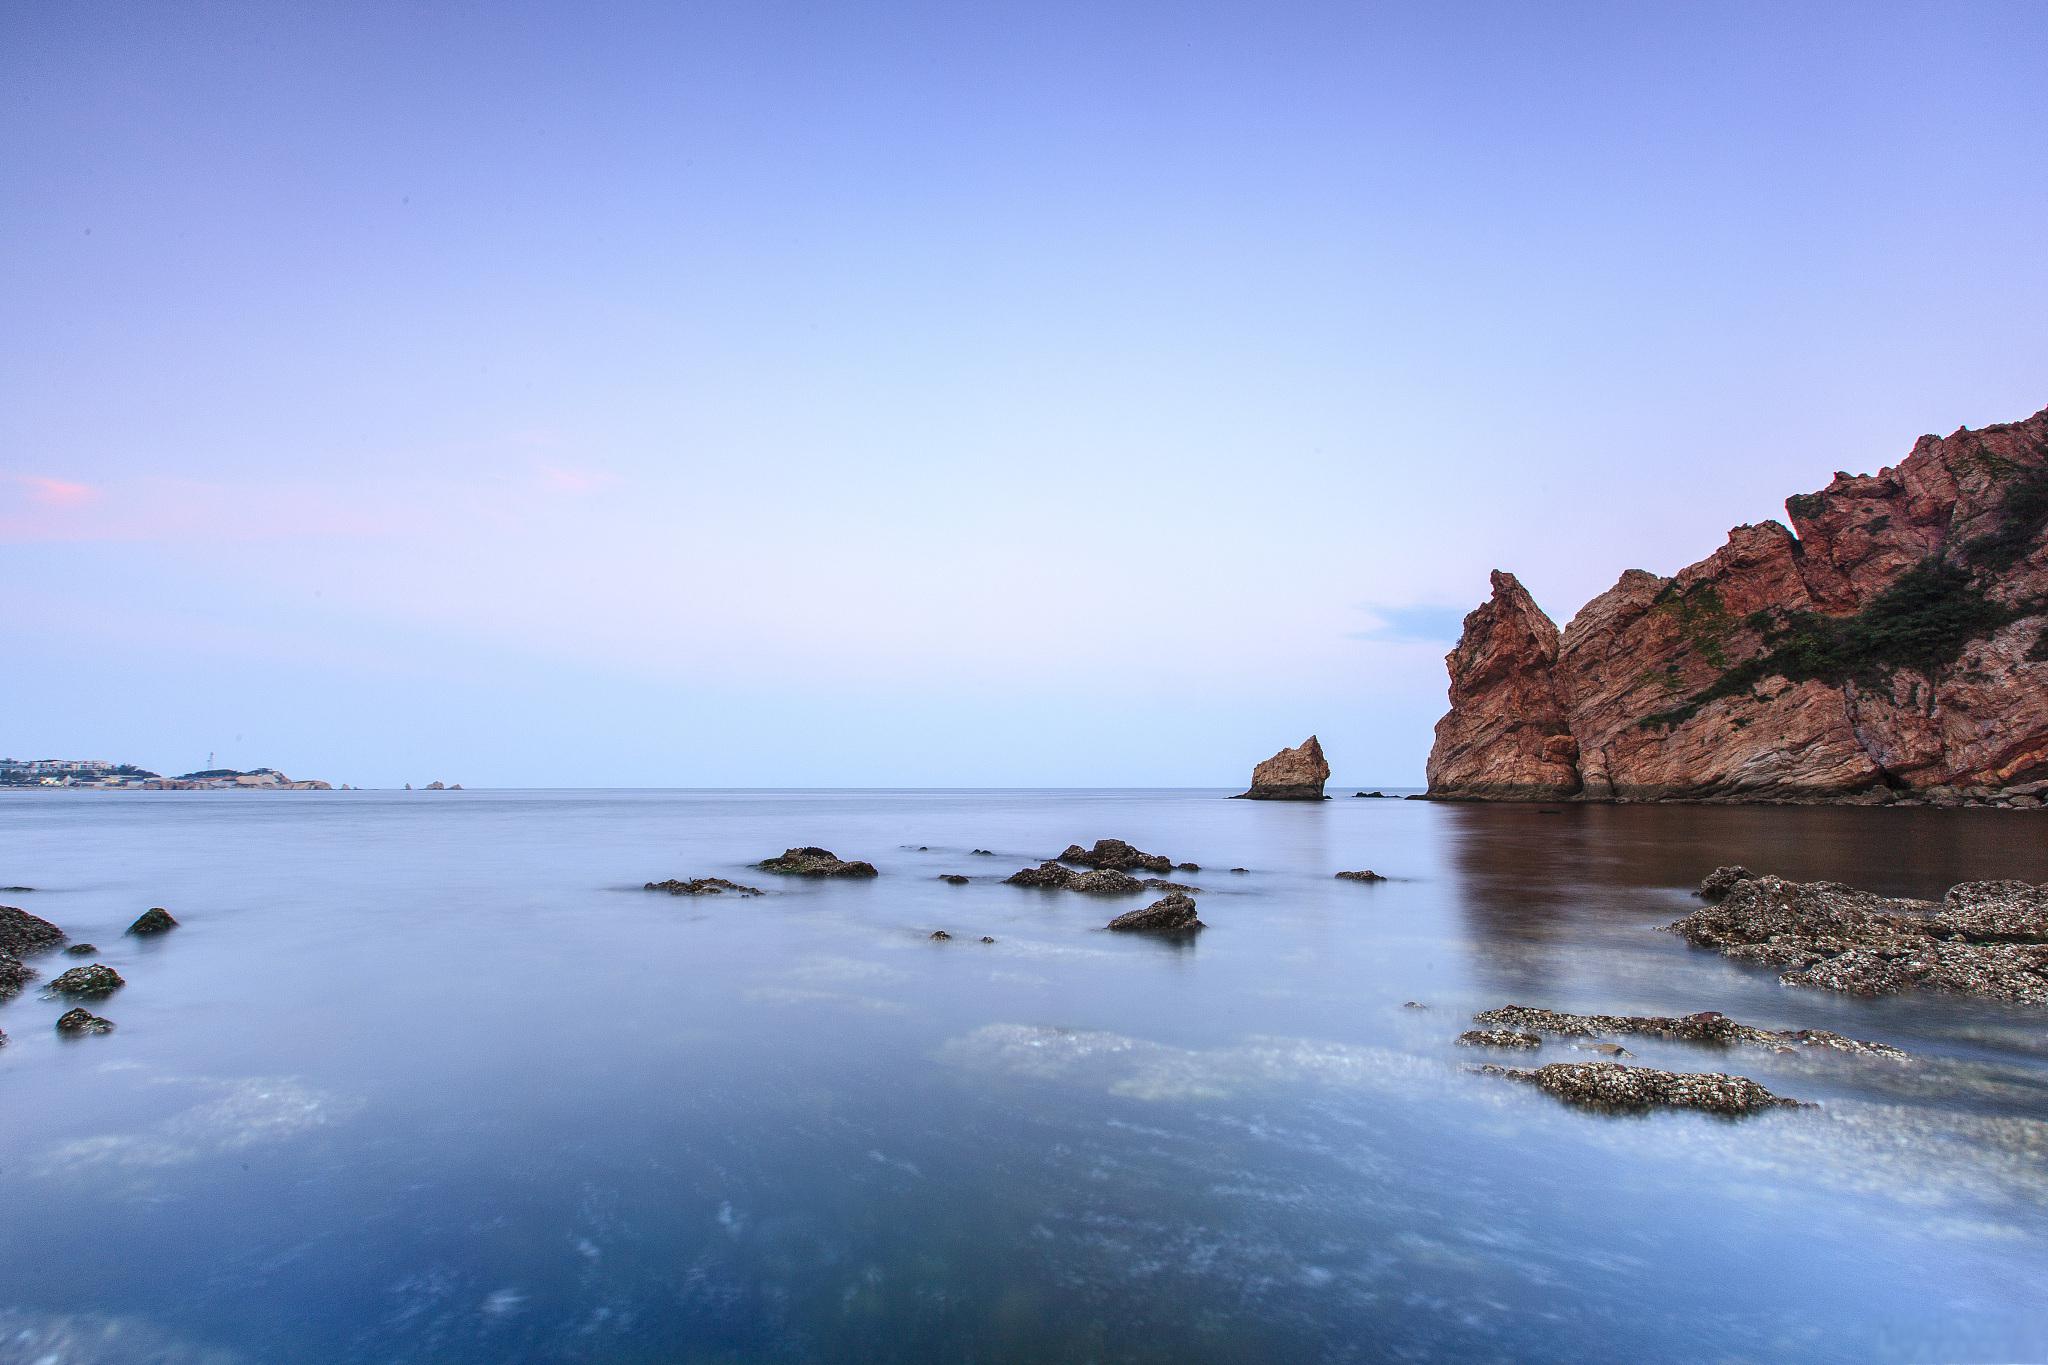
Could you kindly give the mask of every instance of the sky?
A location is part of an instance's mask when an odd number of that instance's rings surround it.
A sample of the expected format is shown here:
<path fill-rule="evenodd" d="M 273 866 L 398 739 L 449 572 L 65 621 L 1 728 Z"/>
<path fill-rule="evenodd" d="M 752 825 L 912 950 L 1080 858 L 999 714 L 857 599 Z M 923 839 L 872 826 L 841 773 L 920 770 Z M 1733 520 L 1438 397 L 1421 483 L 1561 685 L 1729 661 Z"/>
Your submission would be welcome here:
<path fill-rule="evenodd" d="M 1318 732 L 1341 785 L 1419 784 L 1460 618 L 1510 568 L 1561 623 L 1631 566 L 1670 573 L 1833 475 L 1896 463 L 1920 434 L 2017 419 L 2048 405 L 2048 4 L 1069 4 L 1063 3 L 151 4 L 24 0 L 0 11 L 0 752 L 120 760 L 171 773 L 215 763 L 374 786 L 905 786 L 1232 785 L 1272 751 Z"/>

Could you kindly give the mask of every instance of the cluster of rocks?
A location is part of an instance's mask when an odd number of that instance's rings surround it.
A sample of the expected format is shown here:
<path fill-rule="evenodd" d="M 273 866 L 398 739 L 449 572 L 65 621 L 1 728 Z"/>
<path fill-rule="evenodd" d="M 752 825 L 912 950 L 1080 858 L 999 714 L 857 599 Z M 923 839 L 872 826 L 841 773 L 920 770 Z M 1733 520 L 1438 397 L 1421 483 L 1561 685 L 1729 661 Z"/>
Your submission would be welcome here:
<path fill-rule="evenodd" d="M 645 890 L 665 892 L 672 895 L 685 896 L 718 895 L 730 893 L 745 896 L 759 896 L 765 894 L 761 889 L 741 884 L 719 877 L 702 877 L 684 880 L 673 878 L 658 882 L 651 881 L 645 884 Z"/>
<path fill-rule="evenodd" d="M 786 849 L 780 856 L 764 860 L 758 864 L 761 869 L 778 874 L 822 878 L 833 877 L 856 878 L 873 878 L 879 874 L 870 862 L 843 860 L 829 850 L 813 846 Z"/>
<path fill-rule="evenodd" d="M 1798 883 L 1736 867 L 1718 868 L 1702 882 L 1699 894 L 1707 903 L 1666 927 L 1696 946 L 1713 948 L 1736 960 L 1783 968 L 1780 979 L 1786 984 L 1882 996 L 1917 987 L 2028 1004 L 2048 1004 L 2048 887 L 2013 881 L 1966 882 L 1951 888 L 1941 902 L 1882 897 L 1834 882 Z"/>
<path fill-rule="evenodd" d="M 57 926 L 19 907 L 0 906 L 0 1001 L 16 995 L 39 974 L 22 959 L 27 956 L 55 950 L 66 943 L 67 935 Z M 46 988 L 49 998 L 100 1000 L 108 997 L 127 983 L 114 968 L 97 962 L 68 969 L 54 978 Z M 64 1034 L 103 1033 L 113 1030 L 113 1023 L 76 1007 L 60 1018 L 56 1027 Z M 161 907 L 152 907 L 139 916 L 125 932 L 143 938 L 176 929 L 178 921 Z M 64 951 L 73 956 L 91 955 L 98 950 L 91 944 L 73 944 Z M 5 1034 L 0 1032 L 0 1046 L 6 1043 Z"/>
<path fill-rule="evenodd" d="M 1385 877 L 1369 869 L 1342 871 L 1335 874 L 1336 879 L 1370 883 L 1384 881 Z"/>
<path fill-rule="evenodd" d="M 1825 1030 L 1770 1030 L 1739 1023 L 1716 1011 L 1707 1011 L 1679 1017 L 1576 1014 L 1511 1004 L 1474 1015 L 1474 1022 L 1524 1037 L 1543 1035 L 1571 1038 L 1598 1038 L 1611 1035 L 1645 1036 L 1725 1047 L 1736 1044 L 1764 1047 L 1781 1052 L 1810 1048 L 1898 1059 L 1908 1055 L 1891 1045 L 1854 1039 Z M 1469 1033 L 1458 1041 L 1477 1040 Z"/>
<path fill-rule="evenodd" d="M 1777 1095 L 1754 1079 L 1720 1073 L 1685 1073 L 1610 1062 L 1557 1062 L 1526 1070 L 1487 1064 L 1474 1068 L 1480 1073 L 1533 1085 L 1556 1098 L 1576 1106 L 1614 1113 L 1637 1113 L 1659 1108 L 1685 1108 L 1731 1117 L 1743 1116 L 1779 1108 L 1807 1107 L 1802 1102 Z"/>

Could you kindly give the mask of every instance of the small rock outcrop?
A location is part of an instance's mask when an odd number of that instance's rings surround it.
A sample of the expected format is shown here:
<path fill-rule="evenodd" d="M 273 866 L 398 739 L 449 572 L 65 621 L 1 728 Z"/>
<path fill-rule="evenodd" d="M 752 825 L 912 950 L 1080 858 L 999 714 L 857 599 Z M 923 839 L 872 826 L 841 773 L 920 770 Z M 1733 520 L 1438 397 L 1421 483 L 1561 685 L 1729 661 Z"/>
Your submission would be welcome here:
<path fill-rule="evenodd" d="M 27 966 L 11 953 L 0 951 L 0 1000 L 5 1000 L 17 994 L 38 975 L 35 970 Z"/>
<path fill-rule="evenodd" d="M 55 1025 L 56 1031 L 62 1034 L 73 1036 L 111 1033 L 115 1027 L 113 1023 L 82 1008 L 73 1008 L 59 1017 Z"/>
<path fill-rule="evenodd" d="M 933 931 L 928 938 L 933 941 L 950 941 L 953 936 L 947 931 L 942 929 Z"/>
<path fill-rule="evenodd" d="M 125 985 L 125 981 L 113 968 L 95 963 L 69 969 L 52 980 L 48 988 L 51 994 L 91 999 L 104 998 Z"/>
<path fill-rule="evenodd" d="M 1065 889 L 1081 893 L 1118 895 L 1131 894 L 1144 889 L 1144 883 L 1124 872 L 1102 869 L 1075 874 L 1065 884 Z"/>
<path fill-rule="evenodd" d="M 153 907 L 147 910 L 132 923 L 125 932 L 129 935 L 148 936 L 163 933 L 178 927 L 178 921 L 162 907 Z"/>
<path fill-rule="evenodd" d="M 1101 870 L 1126 871 L 1134 867 L 1157 873 L 1164 873 L 1174 869 L 1171 860 L 1164 855 L 1148 854 L 1119 839 L 1098 839 L 1092 849 L 1084 849 L 1077 844 L 1071 845 L 1059 856 L 1059 860 Z"/>
<path fill-rule="evenodd" d="M 91 943 L 78 943 L 67 946 L 64 951 L 67 955 L 76 956 L 93 956 L 99 951 L 96 945 Z"/>
<path fill-rule="evenodd" d="M 1696 893 L 1699 898 L 1711 902 L 1719 902 L 1740 882 L 1750 879 L 1754 874 L 1746 867 L 1739 865 L 1724 865 L 1715 869 L 1702 880 Z"/>
<path fill-rule="evenodd" d="M 1638 1035 L 1719 1046 L 1742 1044 L 1782 1050 L 1805 1047 L 1898 1059 L 1908 1055 L 1894 1046 L 1854 1039 L 1824 1030 L 1773 1031 L 1739 1023 L 1716 1011 L 1707 1011 L 1677 1017 L 1574 1014 L 1511 1004 L 1472 1016 L 1475 1023 L 1561 1037 L 1596 1038 L 1606 1035 Z"/>
<path fill-rule="evenodd" d="M 760 896 L 765 894 L 763 890 L 718 877 L 702 877 L 690 879 L 669 879 L 657 882 L 651 881 L 645 884 L 644 890 L 662 892 L 679 896 L 691 896 L 733 894 L 743 896 Z"/>
<path fill-rule="evenodd" d="M 1787 520 L 1735 527 L 1720 550 L 1668 577 L 1630 568 L 1559 631 L 1510 573 L 1493 573 L 1491 600 L 1470 614 L 1448 659 L 1450 712 L 1439 722 L 1428 765 L 1429 793 L 1439 798 L 1918 802 L 1942 805 L 1986 802 L 2037 810 L 2048 787 L 2048 409 L 2018 422 L 1921 438 L 1898 466 L 1860 477 L 1841 473 L 1823 490 L 1786 499 Z"/>
<path fill-rule="evenodd" d="M 1525 1070 L 1489 1064 L 1474 1068 L 1481 1073 L 1533 1085 L 1559 1099 L 1576 1106 L 1614 1113 L 1630 1113 L 1662 1108 L 1694 1109 L 1733 1118 L 1775 1109 L 1804 1107 L 1801 1102 L 1776 1095 L 1754 1079 L 1718 1073 L 1680 1073 L 1610 1062 L 1558 1063 Z"/>
<path fill-rule="evenodd" d="M 1030 887 L 1051 888 L 1064 888 L 1079 874 L 1055 862 L 1047 861 L 1034 868 L 1024 868 L 1005 879 L 1005 884 Z"/>
<path fill-rule="evenodd" d="M 1239 795 L 1239 799 L 1319 801 L 1326 799 L 1324 786 L 1330 775 L 1330 769 L 1317 737 L 1312 735 L 1298 746 L 1281 751 L 1255 766 L 1249 789 Z"/>
<path fill-rule="evenodd" d="M 1881 897 L 1834 882 L 1797 883 L 1762 874 L 1737 881 L 1718 901 L 1701 906 L 1667 927 L 1696 946 L 1713 948 L 1736 960 L 1780 967 L 1784 983 L 1864 995 L 1885 995 L 1916 988 L 1986 997 L 2026 1004 L 2048 1004 L 2048 888 L 2015 881 L 1964 883 L 1952 888 L 1941 903 Z"/>
<path fill-rule="evenodd" d="M 1116 917 L 1105 926 L 1111 931 L 1168 934 L 1192 933 L 1206 927 L 1198 917 L 1196 903 L 1185 894 L 1175 893 L 1162 898 L 1148 906 Z"/>
<path fill-rule="evenodd" d="M 1368 883 L 1386 881 L 1385 877 L 1369 869 L 1342 871 L 1335 874 L 1336 879 Z"/>
<path fill-rule="evenodd" d="M 0 906 L 0 951 L 21 957 L 58 946 L 66 940 L 66 934 L 53 924 L 17 907 Z"/>
<path fill-rule="evenodd" d="M 762 861 L 758 866 L 776 874 L 823 878 L 828 877 L 871 878 L 878 876 L 876 868 L 869 862 L 842 860 L 829 850 L 813 846 L 786 849 L 782 855 Z"/>
<path fill-rule="evenodd" d="M 1510 1029 L 1470 1029 L 1455 1039 L 1458 1045 L 1472 1047 L 1489 1047 L 1527 1050 L 1541 1047 L 1542 1039 L 1537 1034 Z"/>
<path fill-rule="evenodd" d="M 971 880 L 968 876 L 960 874 L 939 874 L 937 879 L 952 885 L 967 885 Z"/>

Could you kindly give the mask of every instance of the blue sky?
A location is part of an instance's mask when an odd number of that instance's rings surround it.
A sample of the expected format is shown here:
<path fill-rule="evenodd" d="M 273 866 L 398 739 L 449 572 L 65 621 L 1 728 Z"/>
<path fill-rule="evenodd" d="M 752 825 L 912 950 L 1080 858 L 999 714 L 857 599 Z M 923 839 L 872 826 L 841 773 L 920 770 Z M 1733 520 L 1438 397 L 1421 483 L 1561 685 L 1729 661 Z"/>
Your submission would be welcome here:
<path fill-rule="evenodd" d="M 1495 566 L 1516 570 L 1560 622 L 1630 566 L 1670 572 L 1832 474 L 1897 462 L 1918 434 L 2021 417 L 2047 405 L 2048 5 L 1708 5 L 98 5 L 27 2 L 0 21 L 0 609 L 13 627 L 0 752 L 117 757 L 171 771 L 219 760 L 366 784 L 762 785 L 1229 784 L 1278 746 L 1319 731 L 1344 783 L 1419 782 L 1451 637 Z"/>

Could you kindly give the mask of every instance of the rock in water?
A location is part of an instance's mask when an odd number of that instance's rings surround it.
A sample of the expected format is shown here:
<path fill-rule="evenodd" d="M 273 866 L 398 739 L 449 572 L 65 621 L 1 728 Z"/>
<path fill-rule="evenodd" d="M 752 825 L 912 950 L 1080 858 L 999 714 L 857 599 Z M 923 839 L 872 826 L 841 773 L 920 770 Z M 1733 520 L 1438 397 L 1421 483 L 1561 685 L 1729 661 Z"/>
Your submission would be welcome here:
<path fill-rule="evenodd" d="M 10 953 L 0 950 L 0 1000 L 5 1000 L 19 993 L 38 974 Z"/>
<path fill-rule="evenodd" d="M 1527 1083 L 1573 1105 L 1610 1112 L 1638 1112 L 1658 1108 L 1686 1108 L 1734 1117 L 1782 1107 L 1805 1107 L 1798 1101 L 1780 1097 L 1750 1078 L 1714 1073 L 1679 1073 L 1609 1062 L 1565 1063 L 1559 1062 L 1526 1071 L 1489 1064 L 1475 1068 L 1478 1072 Z"/>
<path fill-rule="evenodd" d="M 1883 995 L 1914 988 L 1969 994 L 2027 1004 L 2048 1004 L 2048 889 L 2019 882 L 1964 883 L 1952 888 L 1942 903 L 1886 898 L 1831 882 L 1796 883 L 1763 874 L 1737 882 L 1719 902 L 1701 906 L 1667 927 L 1696 946 L 1714 948 L 1737 960 L 1782 967 L 1782 982 L 1861 995 Z"/>
<path fill-rule="evenodd" d="M 1854 1039 L 1824 1030 L 1769 1030 L 1741 1024 L 1714 1010 L 1676 1017 L 1573 1014 L 1519 1005 L 1510 1005 L 1473 1015 L 1474 1023 L 1560 1037 L 1593 1038 L 1611 1034 L 1646 1036 L 1718 1046 L 1745 1044 L 1785 1051 L 1797 1046 L 1821 1049 L 1902 1060 L 1908 1054 L 1890 1045 Z"/>
<path fill-rule="evenodd" d="M 1065 883 L 1065 889 L 1078 892 L 1094 894 L 1132 894 L 1145 888 L 1143 883 L 1123 872 L 1111 870 L 1095 870 L 1075 875 Z"/>
<path fill-rule="evenodd" d="M 1325 800 L 1324 786 L 1331 772 L 1316 735 L 1312 735 L 1299 746 L 1281 751 L 1255 766 L 1249 790 L 1238 795 L 1243 799 L 1282 800 Z"/>
<path fill-rule="evenodd" d="M 78 956 L 92 956 L 98 952 L 97 946 L 91 943 L 77 943 L 69 946 L 64 950 L 67 955 Z"/>
<path fill-rule="evenodd" d="M 102 964 L 95 963 L 90 965 L 72 968 L 61 974 L 50 983 L 49 989 L 53 994 L 93 999 L 106 997 L 126 984 L 115 970 Z"/>
<path fill-rule="evenodd" d="M 842 860 L 828 850 L 812 846 L 788 849 L 778 857 L 762 861 L 759 865 L 762 869 L 780 874 L 813 877 L 873 878 L 879 874 L 869 862 Z"/>
<path fill-rule="evenodd" d="M 1336 879 L 1348 880 L 1360 882 L 1379 882 L 1387 879 L 1383 876 L 1369 869 L 1342 871 L 1335 874 Z"/>
<path fill-rule="evenodd" d="M 1021 869 L 1004 880 L 1006 884 L 1032 887 L 1055 888 L 1065 888 L 1079 874 L 1054 862 L 1047 861 L 1036 868 Z"/>
<path fill-rule="evenodd" d="M 938 879 L 951 885 L 964 885 L 969 883 L 971 879 L 967 876 L 960 874 L 939 874 Z"/>
<path fill-rule="evenodd" d="M 177 927 L 178 923 L 163 907 L 154 907 L 147 910 L 132 923 L 125 932 L 130 935 L 146 936 L 166 932 Z"/>
<path fill-rule="evenodd" d="M 1541 1047 L 1542 1039 L 1536 1034 L 1508 1029 L 1467 1030 L 1455 1040 L 1460 1046 L 1476 1046 L 1521 1049 L 1533 1049 Z"/>
<path fill-rule="evenodd" d="M 1101 839 L 1090 849 L 1083 850 L 1078 844 L 1070 845 L 1059 857 L 1059 861 L 1077 864 L 1103 870 L 1126 871 L 1135 866 L 1158 874 L 1172 870 L 1173 864 L 1167 856 L 1146 853 L 1119 839 Z"/>
<path fill-rule="evenodd" d="M 942 929 L 933 931 L 928 938 L 933 941 L 948 941 L 953 937 L 950 933 Z"/>
<path fill-rule="evenodd" d="M 57 1032 L 69 1035 L 105 1034 L 113 1031 L 115 1025 L 111 1021 L 91 1013 L 82 1008 L 73 1008 L 58 1018 L 55 1025 Z"/>
<path fill-rule="evenodd" d="M 66 934 L 56 926 L 18 907 L 0 906 L 0 951 L 19 957 L 54 947 L 64 942 Z"/>
<path fill-rule="evenodd" d="M 1185 894 L 1173 893 L 1142 909 L 1131 911 L 1112 920 L 1106 927 L 1112 931 L 1172 934 L 1190 933 L 1206 927 L 1198 917 L 1196 903 Z"/>
<path fill-rule="evenodd" d="M 717 877 L 705 877 L 684 880 L 674 879 L 646 883 L 644 889 L 682 896 L 716 895 L 729 893 L 745 896 L 759 896 L 765 894 L 762 890 Z"/>
<path fill-rule="evenodd" d="M 1735 528 L 1722 548 L 1669 578 L 1631 569 L 1558 631 L 1511 574 L 1494 573 L 1492 599 L 1467 617 L 1459 646 L 1448 656 L 1450 712 L 1439 722 L 1427 772 L 1432 796 L 1483 799 L 1927 800 L 1939 805 L 1989 799 L 2036 809 L 2048 768 L 2048 409 L 2020 422 L 1921 438 L 1901 464 L 1867 476 L 1838 475 L 1826 489 L 1786 500 L 1793 531 L 1776 521 Z"/>

